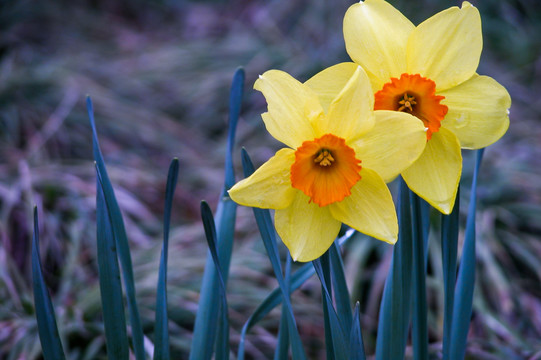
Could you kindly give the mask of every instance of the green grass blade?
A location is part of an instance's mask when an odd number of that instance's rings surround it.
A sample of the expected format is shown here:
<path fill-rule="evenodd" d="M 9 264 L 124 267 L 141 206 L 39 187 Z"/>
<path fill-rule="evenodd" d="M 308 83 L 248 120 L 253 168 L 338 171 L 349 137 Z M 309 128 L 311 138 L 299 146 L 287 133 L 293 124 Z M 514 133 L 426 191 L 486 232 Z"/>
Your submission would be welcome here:
<path fill-rule="evenodd" d="M 450 341 L 455 290 L 456 276 L 457 248 L 458 244 L 459 224 L 459 214 L 460 186 L 457 194 L 456 201 L 452 213 L 448 215 L 441 214 L 441 224 L 442 230 L 441 234 L 442 248 L 442 258 L 444 289 L 444 312 L 443 335 L 443 343 L 442 345 L 443 359 L 447 360 L 449 357 Z"/>
<path fill-rule="evenodd" d="M 32 243 L 32 277 L 35 309 L 38 328 L 38 332 L 42 348 L 43 356 L 45 360 L 57 360 L 65 359 L 64 353 L 57 326 L 54 309 L 44 279 L 41 268 L 41 262 L 39 254 L 39 228 L 37 208 L 34 206 L 34 229 Z"/>
<path fill-rule="evenodd" d="M 164 210 L 164 237 L 160 261 L 158 282 L 156 300 L 155 329 L 154 350 L 154 360 L 166 360 L 170 359 L 168 323 L 167 292 L 167 271 L 168 249 L 169 234 L 170 228 L 171 212 L 173 197 L 178 179 L 179 161 L 175 157 L 170 165 L 167 179 Z"/>
<path fill-rule="evenodd" d="M 428 359 L 428 335 L 427 312 L 426 287 L 426 262 L 425 241 L 423 222 L 423 215 L 421 209 L 421 200 L 417 195 L 412 193 L 410 198 L 411 202 L 412 210 L 413 266 L 413 304 L 412 333 L 413 353 L 415 359 Z"/>
<path fill-rule="evenodd" d="M 217 228 L 217 243 L 219 260 L 222 267 L 222 273 L 225 283 L 227 283 L 232 250 L 237 205 L 229 198 L 228 191 L 235 182 L 232 157 L 232 151 L 234 144 L 236 128 L 241 105 L 244 82 L 244 70 L 239 68 L 234 75 L 232 83 L 230 99 L 230 115 L 228 129 L 227 151 L 225 158 L 225 180 L 216 212 L 215 221 Z M 210 252 L 207 256 L 196 317 L 189 360 L 206 360 L 211 358 L 215 344 L 218 314 L 218 287 L 216 269 Z"/>
<path fill-rule="evenodd" d="M 274 227 L 271 219 L 269 210 L 263 209 L 253 208 L 255 218 L 262 237 L 263 242 L 280 288 L 282 292 L 283 305 L 285 306 L 288 326 L 288 333 L 290 337 L 290 342 L 292 349 L 292 354 L 295 359 L 302 359 L 306 358 L 303 346 L 299 336 L 289 296 L 289 286 L 285 283 L 282 272 Z M 242 149 L 242 159 L 245 178 L 249 176 L 254 172 L 254 167 L 248 154 L 245 149 Z"/>
<path fill-rule="evenodd" d="M 449 359 L 454 360 L 464 359 L 466 350 L 467 338 L 472 310 L 473 298 L 475 279 L 475 264 L 476 258 L 475 239 L 476 191 L 479 171 L 482 160 L 484 149 L 477 150 L 476 162 L 471 189 L 470 200 L 468 211 L 465 236 L 460 266 L 456 286 L 453 313 L 453 317 L 450 342 L 452 345 L 449 354 Z"/>
<path fill-rule="evenodd" d="M 360 322 L 360 305 L 357 301 L 355 308 L 350 335 L 349 346 L 349 360 L 365 360 L 366 358 L 362 336 Z"/>
<path fill-rule="evenodd" d="M 329 288 L 330 284 L 331 273 L 328 257 L 328 251 L 318 259 L 311 261 L 322 285 L 323 299 L 324 315 L 327 320 L 328 328 L 330 336 L 328 336 L 326 330 L 326 347 L 332 346 L 333 352 L 334 354 L 333 359 L 340 360 L 348 360 L 348 355 L 349 345 L 344 335 L 345 333 L 337 314 L 333 306 L 332 289 Z"/>
<path fill-rule="evenodd" d="M 344 267 L 340 251 L 335 241 L 329 249 L 329 257 L 331 268 L 331 273 L 332 285 L 334 292 L 337 314 L 344 331 L 347 329 L 351 329 L 352 325 L 352 313 L 350 296 L 345 277 L 344 271 Z"/>
<path fill-rule="evenodd" d="M 274 357 L 275 360 L 287 359 L 289 351 L 289 342 L 288 319 L 288 311 L 286 306 L 282 306 L 282 310 L 279 328 L 278 335 L 278 341 Z M 292 260 L 290 256 L 287 256 L 286 261 L 284 280 L 285 284 L 288 289 L 290 294 L 291 270 L 291 264 Z"/>
<path fill-rule="evenodd" d="M 404 180 L 400 177 L 399 188 L 398 214 L 399 226 L 399 237 L 397 242 L 394 246 L 392 261 L 386 281 L 380 309 L 376 350 L 376 360 L 400 359 L 404 358 L 405 351 L 409 328 L 410 318 L 411 290 L 412 260 L 412 241 L 410 192 Z"/>
<path fill-rule="evenodd" d="M 122 290 L 121 286 L 119 266 L 117 256 L 117 247 L 114 237 L 112 220 L 110 214 L 109 206 L 104 195 L 103 184 L 99 168 L 96 165 L 97 177 L 97 197 L 96 201 L 97 211 L 97 245 L 98 271 L 105 332 L 108 358 L 115 360 L 127 360 L 129 356 L 127 332 Z"/>
<path fill-rule="evenodd" d="M 224 360 L 229 358 L 229 332 L 228 309 L 225 284 L 221 269 L 221 268 L 217 251 L 216 240 L 217 237 L 215 224 L 211 209 L 205 201 L 201 201 L 201 215 L 209 248 L 216 270 L 219 282 L 219 299 L 220 308 L 219 312 L 221 316 L 218 327 L 218 336 L 216 346 L 216 360 Z"/>
<path fill-rule="evenodd" d="M 238 352 L 238 360 L 244 359 L 244 345 L 247 332 L 256 324 L 273 310 L 277 306 L 282 302 L 282 292 L 281 288 L 275 288 L 256 309 L 243 326 L 240 338 Z M 296 290 L 310 278 L 315 272 L 313 265 L 309 263 L 307 263 L 291 275 L 290 294 Z M 338 239 L 338 244 L 341 245 L 351 239 L 355 234 L 354 230 L 350 229 L 343 236 Z"/>
<path fill-rule="evenodd" d="M 92 103 L 90 97 L 87 97 L 87 109 L 92 129 L 93 143 L 93 156 L 101 178 L 101 186 L 105 200 L 107 201 L 108 210 L 112 225 L 112 232 L 116 245 L 118 258 L 120 262 L 127 301 L 131 327 L 132 331 L 132 340 L 135 356 L 137 360 L 145 360 L 143 332 L 138 307 L 136 301 L 136 293 L 135 289 L 132 262 L 127 237 L 121 212 L 116 199 L 112 185 L 109 179 L 102 154 L 99 145 L 95 123 Z"/>

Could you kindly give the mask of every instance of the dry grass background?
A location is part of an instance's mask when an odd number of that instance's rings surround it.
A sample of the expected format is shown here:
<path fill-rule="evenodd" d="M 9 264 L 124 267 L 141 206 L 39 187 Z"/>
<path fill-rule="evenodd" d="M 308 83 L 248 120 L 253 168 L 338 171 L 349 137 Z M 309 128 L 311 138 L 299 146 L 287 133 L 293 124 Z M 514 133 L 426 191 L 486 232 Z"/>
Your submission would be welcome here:
<path fill-rule="evenodd" d="M 303 80 L 327 66 L 349 59 L 344 49 L 341 28 L 343 15 L 352 2 L 343 0 L 206 1 L 156 0 L 113 1 L 93 0 L 44 2 L 4 0 L 0 5 L 0 359 L 39 359 L 40 349 L 34 318 L 30 279 L 31 208 L 37 203 L 42 225 L 42 254 L 46 274 L 70 359 L 106 358 L 101 320 L 95 250 L 95 178 L 91 149 L 91 134 L 83 99 L 88 93 L 93 99 L 102 149 L 125 220 L 134 259 L 138 298 L 146 335 L 152 340 L 154 298 L 161 243 L 161 222 L 167 166 L 173 156 L 180 158 L 181 169 L 174 207 L 169 269 L 169 299 L 173 358 L 184 358 L 188 352 L 206 250 L 198 208 L 202 198 L 215 205 L 221 188 L 229 83 L 237 66 L 246 68 L 247 80 L 242 116 L 238 131 L 237 148 L 246 147 L 257 166 L 269 158 L 279 146 L 265 131 L 259 115 L 265 108 L 264 98 L 250 89 L 257 75 L 271 68 L 280 68 Z M 537 0 L 475 0 L 483 19 L 484 49 L 479 72 L 493 77 L 506 86 L 512 96 L 511 127 L 503 139 L 486 151 L 479 191 L 478 234 L 478 275 L 469 356 L 473 359 L 541 359 L 541 89 L 541 10 Z M 257 233 L 251 210 L 240 208 L 228 291 L 234 350 L 243 321 L 276 284 Z M 354 300 L 361 300 L 363 332 L 369 352 L 373 352 L 379 300 L 389 261 L 390 247 L 360 236 L 345 248 L 346 271 Z M 307 350 L 312 358 L 322 358 L 323 334 L 319 287 L 314 280 L 293 295 L 293 305 Z M 430 331 L 433 355 L 437 358 L 442 319 L 441 270 L 438 235 L 434 230 L 430 245 L 429 279 Z M 254 359 L 271 357 L 279 316 L 277 312 L 251 332 L 247 352 Z M 440 0 L 390 1 L 416 23 L 456 2 Z M 464 181 L 467 189 L 471 177 L 472 155 L 466 151 Z M 237 150 L 236 163 L 240 174 L 240 155 Z M 462 191 L 464 205 L 469 191 Z"/>

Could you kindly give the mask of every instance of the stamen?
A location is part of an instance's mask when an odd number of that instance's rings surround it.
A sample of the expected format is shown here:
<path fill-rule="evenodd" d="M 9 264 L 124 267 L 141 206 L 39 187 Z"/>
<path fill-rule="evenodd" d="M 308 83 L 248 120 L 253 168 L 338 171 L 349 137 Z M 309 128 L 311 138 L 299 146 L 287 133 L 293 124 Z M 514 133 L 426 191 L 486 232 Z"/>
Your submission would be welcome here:
<path fill-rule="evenodd" d="M 318 156 L 314 159 L 314 162 L 319 163 L 320 166 L 325 166 L 323 167 L 330 166 L 335 160 L 331 154 L 328 150 L 324 149 L 319 152 Z"/>
<path fill-rule="evenodd" d="M 403 111 L 407 108 L 410 112 L 413 112 L 413 108 L 412 105 L 416 105 L 417 103 L 414 96 L 408 96 L 407 92 L 406 94 L 405 92 L 404 95 L 403 99 L 399 101 L 400 106 L 401 105 L 398 110 L 399 111 Z"/>

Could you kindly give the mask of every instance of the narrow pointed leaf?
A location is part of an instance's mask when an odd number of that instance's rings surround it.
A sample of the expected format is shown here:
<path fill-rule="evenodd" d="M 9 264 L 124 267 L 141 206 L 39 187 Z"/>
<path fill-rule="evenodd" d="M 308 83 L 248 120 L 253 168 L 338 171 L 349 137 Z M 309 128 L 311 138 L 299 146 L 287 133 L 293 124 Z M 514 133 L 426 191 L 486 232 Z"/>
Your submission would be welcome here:
<path fill-rule="evenodd" d="M 276 240 L 276 234 L 271 219 L 269 210 L 263 209 L 253 208 L 255 218 L 262 237 L 263 242 L 280 288 L 282 292 L 283 305 L 285 306 L 288 326 L 288 333 L 290 337 L 290 342 L 292 349 L 293 358 L 298 359 L 305 359 L 306 357 L 298 332 L 289 296 L 289 286 L 285 283 L 282 272 Z M 245 177 L 250 176 L 254 171 L 254 167 L 246 150 L 242 149 L 242 159 Z"/>
<path fill-rule="evenodd" d="M 421 200 L 417 195 L 412 193 L 410 198 L 412 206 L 412 214 L 413 262 L 413 308 L 412 331 L 413 352 L 415 359 L 428 359 L 428 335 L 427 312 L 426 287 L 426 278 L 425 245 L 426 241 L 424 236 L 423 221 L 423 214 L 421 210 Z"/>
<path fill-rule="evenodd" d="M 43 356 L 45 360 L 60 360 L 65 359 L 64 353 L 57 326 L 55 314 L 48 290 L 45 283 L 41 268 L 42 268 L 39 252 L 39 229 L 37 208 L 34 206 L 34 229 L 32 243 L 32 280 L 33 284 L 34 300 L 39 337 L 42 348 Z"/>
<path fill-rule="evenodd" d="M 217 251 L 216 240 L 217 237 L 215 224 L 211 209 L 204 200 L 201 204 L 201 215 L 210 252 L 216 269 L 216 273 L 219 281 L 219 300 L 220 307 L 219 311 L 220 315 L 220 320 L 218 324 L 218 336 L 216 346 L 216 360 L 224 360 L 229 358 L 229 332 L 228 309 L 225 284 L 221 269 L 221 268 Z"/>
<path fill-rule="evenodd" d="M 339 360 L 348 360 L 348 342 L 345 338 L 345 334 L 335 310 L 332 304 L 333 304 L 331 289 L 329 287 L 329 280 L 331 277 L 328 265 L 328 259 L 324 259 L 328 256 L 328 251 L 318 259 L 311 261 L 322 285 L 324 313 L 327 319 L 331 337 L 331 342 L 326 342 L 328 347 L 332 343 L 334 355 L 334 359 Z"/>
<path fill-rule="evenodd" d="M 455 204 L 452 213 L 449 215 L 442 214 L 441 218 L 442 230 L 441 237 L 442 245 L 442 258 L 444 289 L 444 312 L 443 335 L 443 358 L 447 360 L 449 356 L 451 331 L 453 311 L 456 276 L 457 251 L 459 230 L 459 211 L 460 189 L 459 187 Z"/>
<path fill-rule="evenodd" d="M 159 270 L 159 276 L 157 289 L 156 302 L 155 327 L 154 353 L 153 360 L 166 360 L 170 359 L 168 322 L 167 291 L 167 272 L 168 250 L 169 233 L 170 229 L 171 212 L 173 197 L 178 179 L 179 162 L 176 157 L 171 163 L 169 169 L 166 187 L 164 211 L 164 237 L 161 254 Z"/>
<path fill-rule="evenodd" d="M 399 235 L 397 243 L 394 245 L 391 266 L 385 284 L 380 310 L 378 326 L 378 333 L 376 347 L 376 360 L 399 359 L 404 359 L 410 321 L 411 287 L 412 265 L 412 225 L 410 199 L 410 192 L 404 180 L 400 177 L 399 184 L 399 198 L 398 205 Z"/>
<path fill-rule="evenodd" d="M 350 335 L 349 346 L 349 360 L 365 360 L 366 358 L 362 336 L 361 330 L 360 319 L 360 305 L 357 301 L 355 308 Z"/>
<path fill-rule="evenodd" d="M 340 322 L 344 330 L 351 329 L 352 323 L 352 313 L 350 296 L 345 277 L 343 263 L 339 248 L 335 242 L 331 246 L 329 250 L 329 257 L 331 269 L 332 288 L 333 286 L 337 312 Z"/>
<path fill-rule="evenodd" d="M 233 78 L 230 95 L 228 135 L 227 148 L 225 159 L 225 180 L 216 212 L 215 219 L 217 230 L 217 244 L 219 261 L 222 267 L 222 274 L 225 284 L 227 284 L 232 250 L 237 205 L 229 198 L 228 191 L 235 183 L 232 156 L 232 150 L 234 146 L 235 134 L 242 101 L 244 81 L 244 70 L 240 67 L 235 73 Z M 217 274 L 211 254 L 207 256 L 200 294 L 199 303 L 197 311 L 189 360 L 206 360 L 212 357 L 215 342 L 219 308 Z"/>
<path fill-rule="evenodd" d="M 124 308 L 119 266 L 117 256 L 117 246 L 114 239 L 112 219 L 111 219 L 109 206 L 104 195 L 103 184 L 101 174 L 99 169 L 96 165 L 97 177 L 97 200 L 96 198 L 97 210 L 96 218 L 97 224 L 97 247 L 98 269 L 99 280 L 107 349 L 107 354 L 109 359 L 118 360 L 127 360 L 129 355 Z"/>
<path fill-rule="evenodd" d="M 484 149 L 479 149 L 477 153 L 475 168 L 472 182 L 469 207 L 468 211 L 465 236 L 455 293 L 451 334 L 451 345 L 449 359 L 454 360 L 463 359 L 465 355 L 468 331 L 469 327 L 472 310 L 475 276 L 476 251 L 475 246 L 476 235 L 475 230 L 476 200 L 476 191 L 479 171 L 484 151 Z"/>
<path fill-rule="evenodd" d="M 278 341 L 274 356 L 274 360 L 279 360 L 288 358 L 289 350 L 289 342 L 288 319 L 288 311 L 286 306 L 282 306 L 282 310 L 279 328 L 278 337 Z M 292 260 L 290 256 L 287 256 L 286 263 L 284 279 L 285 284 L 288 289 L 291 294 L 290 284 L 291 280 L 291 264 Z"/>
<path fill-rule="evenodd" d="M 99 145 L 95 123 L 92 102 L 89 96 L 87 98 L 87 109 L 92 129 L 93 143 L 93 154 L 95 163 L 101 177 L 101 186 L 104 198 L 107 202 L 108 210 L 111 221 L 112 231 L 117 252 L 118 259 L 120 262 L 127 301 L 131 327 L 132 331 L 133 346 L 136 360 L 145 360 L 143 332 L 138 307 L 136 301 L 136 293 L 135 289 L 132 262 L 127 237 L 121 212 L 116 199 L 112 185 L 109 179 L 101 151 Z"/>

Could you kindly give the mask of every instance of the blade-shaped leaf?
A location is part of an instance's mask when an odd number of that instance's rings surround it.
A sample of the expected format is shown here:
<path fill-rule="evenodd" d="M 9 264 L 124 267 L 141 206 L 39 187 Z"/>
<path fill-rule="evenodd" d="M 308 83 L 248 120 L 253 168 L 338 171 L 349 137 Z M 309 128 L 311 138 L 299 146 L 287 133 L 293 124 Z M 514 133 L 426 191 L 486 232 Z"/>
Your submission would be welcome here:
<path fill-rule="evenodd" d="M 331 342 L 327 341 L 326 342 L 327 347 L 332 345 L 334 355 L 333 358 L 337 360 L 347 360 L 348 356 L 349 344 L 345 337 L 345 332 L 333 306 L 332 291 L 329 287 L 330 283 L 329 281 L 331 277 L 328 256 L 328 251 L 318 259 L 311 261 L 322 285 L 324 313 L 324 315 L 327 320 L 330 337 Z M 328 339 L 327 334 L 325 339 Z"/>
<path fill-rule="evenodd" d="M 154 360 L 166 360 L 170 358 L 168 322 L 167 293 L 167 270 L 168 250 L 169 232 L 170 228 L 171 212 L 173 197 L 178 179 L 179 161 L 175 157 L 170 165 L 167 179 L 164 210 L 164 237 L 160 260 L 159 273 L 156 300 L 155 329 L 154 356 Z"/>
<path fill-rule="evenodd" d="M 426 276 L 425 245 L 426 241 L 424 236 L 423 217 L 421 200 L 416 194 L 411 193 L 410 197 L 412 209 L 413 267 L 413 304 L 412 335 L 413 351 L 415 359 L 428 359 L 428 335 L 427 312 L 426 287 Z"/>
<path fill-rule="evenodd" d="M 451 346 L 449 354 L 449 359 L 453 360 L 463 359 L 465 355 L 468 331 L 471 317 L 475 279 L 475 267 L 476 257 L 475 242 L 476 238 L 475 227 L 476 203 L 476 192 L 479 170 L 481 165 L 484 149 L 479 149 L 477 153 L 475 168 L 472 182 L 469 207 L 468 211 L 465 236 L 455 293 L 451 334 Z"/>
<path fill-rule="evenodd" d="M 349 291 L 346 282 L 343 263 L 338 246 L 335 241 L 331 246 L 329 250 L 329 257 L 331 268 L 331 279 L 334 292 L 337 314 L 344 331 L 347 329 L 351 329 L 352 323 L 352 312 Z"/>
<path fill-rule="evenodd" d="M 253 208 L 255 218 L 262 237 L 263 242 L 280 288 L 282 292 L 283 305 L 285 306 L 288 326 L 288 333 L 290 337 L 290 342 L 292 349 L 292 354 L 295 359 L 302 359 L 306 358 L 303 346 L 299 336 L 289 296 L 289 286 L 287 286 L 283 278 L 282 272 L 276 240 L 276 234 L 270 216 L 269 210 L 263 209 Z M 248 154 L 245 149 L 242 149 L 242 159 L 245 178 L 249 176 L 254 172 L 254 167 Z M 244 353 L 239 351 L 239 360 Z"/>
<path fill-rule="evenodd" d="M 115 256 L 119 257 L 126 295 L 131 326 L 134 352 L 137 360 L 144 360 L 145 358 L 143 339 L 143 334 L 139 312 L 137 305 L 132 263 L 127 237 L 121 212 L 116 199 L 112 185 L 109 179 L 101 151 L 99 145 L 95 123 L 92 102 L 89 96 L 87 99 L 87 109 L 92 129 L 93 143 L 93 154 L 95 163 L 101 177 L 101 187 L 104 198 L 107 202 L 108 210 L 111 221 L 112 231 L 117 252 Z"/>
<path fill-rule="evenodd" d="M 220 308 L 219 312 L 221 316 L 218 328 L 218 336 L 216 346 L 216 360 L 229 359 L 229 333 L 228 310 L 226 295 L 226 291 L 224 279 L 222 273 L 216 246 L 216 229 L 213 216 L 209 206 L 204 200 L 201 204 L 201 215 L 209 248 L 216 270 L 219 282 L 219 290 Z"/>
<path fill-rule="evenodd" d="M 408 335 L 410 318 L 411 290 L 412 262 L 412 230 L 410 198 L 410 192 L 404 180 L 400 177 L 399 184 L 399 194 L 398 209 L 399 231 L 398 240 L 394 247 L 392 260 L 385 284 L 380 310 L 378 326 L 378 334 L 376 348 L 376 360 L 403 359 Z"/>
<path fill-rule="evenodd" d="M 99 280 L 104 323 L 108 358 L 115 360 L 127 360 L 129 355 L 124 308 L 123 297 L 120 278 L 120 273 L 117 255 L 117 247 L 114 237 L 112 220 L 110 214 L 109 206 L 104 195 L 102 177 L 99 169 L 96 165 L 97 177 L 97 197 L 96 201 L 97 211 L 96 217 L 97 225 L 97 247 L 98 269 Z"/>
<path fill-rule="evenodd" d="M 459 214 L 460 186 L 457 193 L 456 201 L 452 213 L 449 215 L 442 214 L 441 219 L 442 262 L 444 286 L 444 312 L 443 335 L 443 358 L 448 360 L 450 345 L 450 341 L 454 300 L 456 277 L 456 272 L 457 252 L 459 229 Z"/>
<path fill-rule="evenodd" d="M 54 309 L 44 279 L 41 268 L 41 262 L 39 252 L 39 228 L 37 208 L 34 206 L 34 229 L 32 243 L 32 279 L 38 331 L 44 359 L 49 360 L 65 359 L 64 353 L 57 326 Z"/>
<path fill-rule="evenodd" d="M 237 205 L 229 198 L 228 191 L 235 182 L 232 157 L 232 150 L 234 145 L 235 133 L 241 106 L 244 83 L 244 69 L 238 68 L 234 75 L 231 88 L 230 96 L 227 150 L 225 158 L 225 179 L 224 184 L 216 212 L 215 221 L 217 228 L 217 239 L 218 255 L 222 269 L 222 275 L 226 284 L 227 282 L 232 250 Z M 198 308 L 195 323 L 189 360 L 206 360 L 212 357 L 216 336 L 218 317 L 218 287 L 216 269 L 210 252 L 207 257 L 201 288 Z"/>
<path fill-rule="evenodd" d="M 278 341 L 274 356 L 274 360 L 279 360 L 288 358 L 289 350 L 289 343 L 288 320 L 288 311 L 286 306 L 282 306 L 282 310 L 279 328 L 278 335 Z M 284 280 L 286 286 L 289 290 L 289 293 L 291 293 L 290 285 L 291 281 L 291 264 L 292 260 L 290 256 L 287 256 L 286 261 Z"/>
<path fill-rule="evenodd" d="M 351 330 L 349 344 L 350 342 L 349 351 L 349 360 L 365 360 L 366 358 L 362 336 L 360 322 L 360 305 L 357 301 L 355 308 Z"/>

